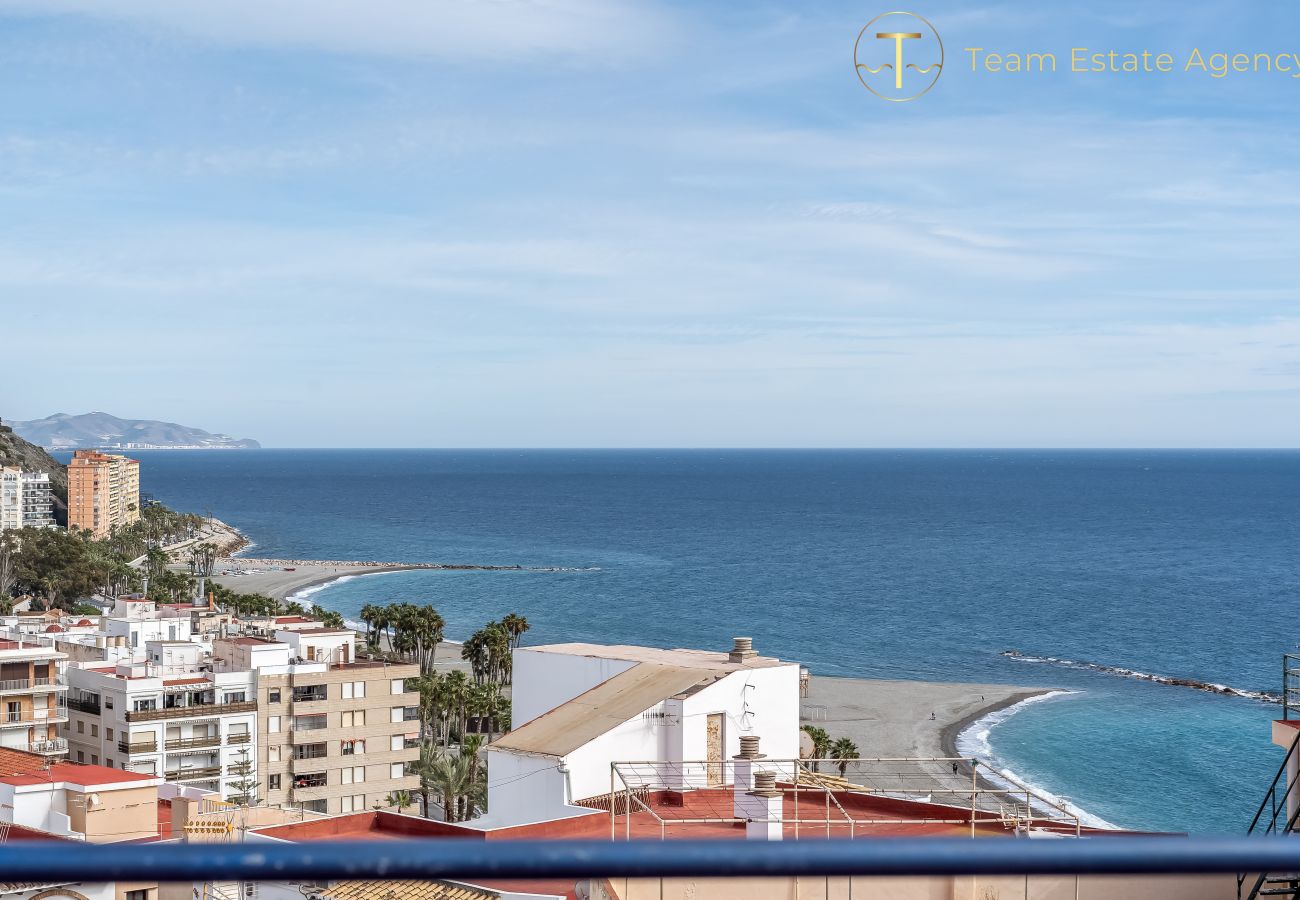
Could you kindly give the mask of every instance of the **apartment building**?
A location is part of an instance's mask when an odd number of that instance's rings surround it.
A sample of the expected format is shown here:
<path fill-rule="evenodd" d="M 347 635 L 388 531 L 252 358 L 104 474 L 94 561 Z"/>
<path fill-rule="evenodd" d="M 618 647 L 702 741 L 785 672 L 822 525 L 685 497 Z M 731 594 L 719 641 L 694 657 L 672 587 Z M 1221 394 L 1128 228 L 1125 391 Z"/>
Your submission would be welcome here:
<path fill-rule="evenodd" d="M 255 675 L 248 671 L 213 672 L 211 654 L 200 644 L 184 640 L 149 640 L 145 644 L 143 657 L 73 665 L 68 668 L 69 701 L 68 752 L 73 761 L 162 777 L 168 782 L 217 793 L 225 800 L 240 800 L 244 794 L 240 782 L 257 778 L 257 711 Z"/>
<path fill-rule="evenodd" d="M 27 472 L 18 467 L 0 467 L 0 531 L 30 527 L 53 527 L 55 523 L 53 516 L 53 494 L 48 474 L 43 472 Z"/>
<path fill-rule="evenodd" d="M 407 690 L 407 680 L 419 675 L 418 666 L 355 660 L 355 632 L 320 627 L 275 631 L 273 638 L 238 636 L 214 640 L 213 655 L 217 669 L 253 669 L 257 674 L 259 717 L 257 741 L 263 798 L 271 805 L 291 805 L 306 811 L 332 814 L 362 810 L 386 804 L 391 792 L 418 790 L 419 779 L 407 771 L 418 758 L 418 692 Z"/>
<path fill-rule="evenodd" d="M 13 640 L 0 640 L 0 702 L 3 706 L 3 715 L 0 719 L 0 747 L 32 753 L 48 759 L 55 759 L 66 755 L 67 744 L 59 733 L 60 726 L 67 722 L 66 687 L 61 676 L 67 655 L 41 643 L 20 638 Z"/>
<path fill-rule="evenodd" d="M 113 528 L 127 526 L 140 518 L 139 478 L 139 461 L 122 456 L 106 454 L 90 450 L 77 450 L 68 467 L 68 528 L 89 530 L 97 537 L 107 536 Z"/>

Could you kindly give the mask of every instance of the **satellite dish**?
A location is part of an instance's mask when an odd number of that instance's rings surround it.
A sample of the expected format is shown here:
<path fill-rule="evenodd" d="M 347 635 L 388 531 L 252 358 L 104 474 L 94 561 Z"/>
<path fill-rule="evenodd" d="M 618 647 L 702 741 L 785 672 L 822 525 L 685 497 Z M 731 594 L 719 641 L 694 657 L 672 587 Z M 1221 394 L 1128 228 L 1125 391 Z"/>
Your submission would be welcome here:
<path fill-rule="evenodd" d="M 801 759 L 808 759 L 812 758 L 815 752 L 815 745 L 811 736 L 808 732 L 800 730 L 800 744 L 799 751 Z"/>
<path fill-rule="evenodd" d="M 96 793 L 91 793 L 88 798 L 89 804 L 91 808 L 101 807 L 102 803 L 100 796 Z"/>

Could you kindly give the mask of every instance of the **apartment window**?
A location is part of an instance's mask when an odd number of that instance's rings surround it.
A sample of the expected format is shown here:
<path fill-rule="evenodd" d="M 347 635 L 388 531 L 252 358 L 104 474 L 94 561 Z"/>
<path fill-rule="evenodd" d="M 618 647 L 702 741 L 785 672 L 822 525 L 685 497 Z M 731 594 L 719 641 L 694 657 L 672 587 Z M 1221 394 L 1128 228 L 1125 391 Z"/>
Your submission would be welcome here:
<path fill-rule="evenodd" d="M 269 745 L 267 749 L 268 751 L 268 762 L 281 762 L 281 745 Z"/>
<path fill-rule="evenodd" d="M 361 755 L 365 753 L 365 740 L 342 741 L 342 755 Z"/>
<path fill-rule="evenodd" d="M 341 783 L 344 784 L 363 783 L 365 780 L 365 766 L 357 766 L 355 767 L 344 767 L 341 771 L 342 776 Z"/>
<path fill-rule="evenodd" d="M 391 722 L 397 723 L 404 721 L 404 707 L 391 707 Z"/>
<path fill-rule="evenodd" d="M 273 774 L 268 776 L 268 790 L 281 790 L 281 780 L 282 776 L 279 774 Z"/>
<path fill-rule="evenodd" d="M 277 704 L 281 702 L 281 693 L 280 689 L 272 689 L 268 691 L 268 703 L 277 703 Z"/>
<path fill-rule="evenodd" d="M 279 733 L 281 730 L 281 716 L 269 716 L 267 719 L 267 729 L 268 733 Z"/>
<path fill-rule="evenodd" d="M 341 812 L 345 813 L 354 812 L 361 812 L 365 810 L 365 794 L 355 795 L 344 796 L 340 798 L 341 804 Z"/>
<path fill-rule="evenodd" d="M 157 710 L 157 702 L 156 698 L 149 698 L 147 699 L 138 699 L 133 701 L 133 711 L 139 711 Z"/>
<path fill-rule="evenodd" d="M 142 889 L 129 891 L 124 893 L 124 900 L 149 900 L 149 889 Z"/>
<path fill-rule="evenodd" d="M 98 737 L 99 728 L 97 724 L 91 723 L 91 737 Z"/>
<path fill-rule="evenodd" d="M 113 701 L 111 697 L 105 696 L 103 699 L 103 707 L 109 709 L 113 709 L 114 707 Z"/>
<path fill-rule="evenodd" d="M 292 698 L 293 702 L 310 702 L 323 701 L 328 699 L 327 685 L 310 685 L 312 686 L 293 687 Z"/>
<path fill-rule="evenodd" d="M 105 736 L 107 740 L 111 741 L 114 737 L 114 728 L 106 728 Z"/>
<path fill-rule="evenodd" d="M 392 735 L 390 738 L 390 750 L 396 751 L 404 749 L 405 745 L 405 737 L 402 735 Z"/>
<path fill-rule="evenodd" d="M 77 723 L 77 730 L 79 734 L 85 734 L 85 722 L 80 720 Z"/>
<path fill-rule="evenodd" d="M 99 765 L 99 758 L 97 754 L 91 754 L 91 765 Z"/>
<path fill-rule="evenodd" d="M 85 759 L 84 752 L 78 749 L 77 754 L 77 761 L 84 764 Z"/>
<path fill-rule="evenodd" d="M 394 695 L 398 695 L 405 692 L 405 679 L 393 679 L 390 683 L 390 692 Z"/>
<path fill-rule="evenodd" d="M 224 695 L 224 702 L 229 703 L 239 703 L 246 702 L 246 692 L 242 691 L 238 692 L 229 692 Z"/>
<path fill-rule="evenodd" d="M 365 697 L 365 682 L 361 681 L 357 682 L 346 682 L 342 683 L 342 695 L 343 699 L 360 699 Z"/>
<path fill-rule="evenodd" d="M 111 768 L 115 768 L 115 761 L 111 758 L 107 758 L 105 762 L 107 767 Z"/>
<path fill-rule="evenodd" d="M 341 726 L 345 728 L 350 727 L 363 727 L 365 724 L 365 710 L 357 710 L 355 711 L 346 711 L 341 714 Z"/>
<path fill-rule="evenodd" d="M 405 767 L 403 763 L 394 763 L 390 765 L 390 778 L 397 779 L 404 777 L 405 773 Z"/>

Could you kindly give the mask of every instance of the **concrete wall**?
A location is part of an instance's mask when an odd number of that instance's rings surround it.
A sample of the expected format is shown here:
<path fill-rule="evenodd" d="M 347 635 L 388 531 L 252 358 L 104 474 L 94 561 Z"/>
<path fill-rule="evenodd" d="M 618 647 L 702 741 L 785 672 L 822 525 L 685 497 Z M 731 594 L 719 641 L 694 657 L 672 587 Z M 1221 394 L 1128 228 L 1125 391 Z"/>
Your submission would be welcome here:
<path fill-rule="evenodd" d="M 636 662 L 533 650 L 522 648 L 513 652 L 512 705 L 512 728 L 516 728 L 553 709 L 634 666 Z"/>

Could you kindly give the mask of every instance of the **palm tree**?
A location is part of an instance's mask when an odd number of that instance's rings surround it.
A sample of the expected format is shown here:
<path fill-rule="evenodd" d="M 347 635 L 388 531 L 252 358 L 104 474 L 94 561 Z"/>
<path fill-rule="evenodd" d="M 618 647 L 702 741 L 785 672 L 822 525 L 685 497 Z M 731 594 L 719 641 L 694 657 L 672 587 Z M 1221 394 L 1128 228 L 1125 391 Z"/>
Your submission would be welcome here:
<path fill-rule="evenodd" d="M 833 743 L 828 733 L 820 727 L 809 725 L 804 725 L 802 730 L 809 734 L 813 742 L 813 755 L 814 771 L 820 771 L 821 761 L 829 756 L 831 747 Z"/>
<path fill-rule="evenodd" d="M 523 633 L 529 630 L 530 626 L 526 618 L 511 612 L 503 618 L 501 623 L 506 629 L 510 636 L 512 648 L 517 648 L 520 646 Z"/>
<path fill-rule="evenodd" d="M 436 673 L 420 676 L 414 680 L 421 697 L 418 706 L 422 740 L 426 742 L 436 740 L 441 711 L 441 703 L 443 694 L 441 684 L 443 678 Z"/>
<path fill-rule="evenodd" d="M 469 677 L 462 670 L 455 670 L 446 674 L 441 680 L 445 713 L 456 725 L 456 736 L 464 735 L 466 712 L 471 686 Z M 444 746 L 450 742 L 452 728 L 448 727 L 444 736 Z"/>
<path fill-rule="evenodd" d="M 849 763 L 859 758 L 859 750 L 855 743 L 847 738 L 838 738 L 830 748 L 830 756 L 837 761 L 841 777 L 845 777 Z"/>
<path fill-rule="evenodd" d="M 406 807 L 407 808 L 413 805 L 412 797 L 408 791 L 402 790 L 390 792 L 387 802 L 390 807 L 396 807 L 400 815 Z"/>
<path fill-rule="evenodd" d="M 446 822 L 457 822 L 462 812 L 462 799 L 475 793 L 475 784 L 472 778 L 469 760 L 464 757 L 444 753 L 437 756 L 433 763 L 430 773 L 431 786 L 440 794 Z"/>
<path fill-rule="evenodd" d="M 477 781 L 480 774 L 480 762 L 479 755 L 484 743 L 482 735 L 464 735 L 461 740 L 460 749 L 460 755 L 469 760 L 471 780 Z"/>
<path fill-rule="evenodd" d="M 419 776 L 420 782 L 419 790 L 422 800 L 422 807 L 425 818 L 431 818 L 430 793 L 437 789 L 436 776 L 437 764 L 439 753 L 435 745 L 430 741 L 424 741 L 420 747 L 420 755 L 418 760 L 414 765 L 415 773 Z"/>

